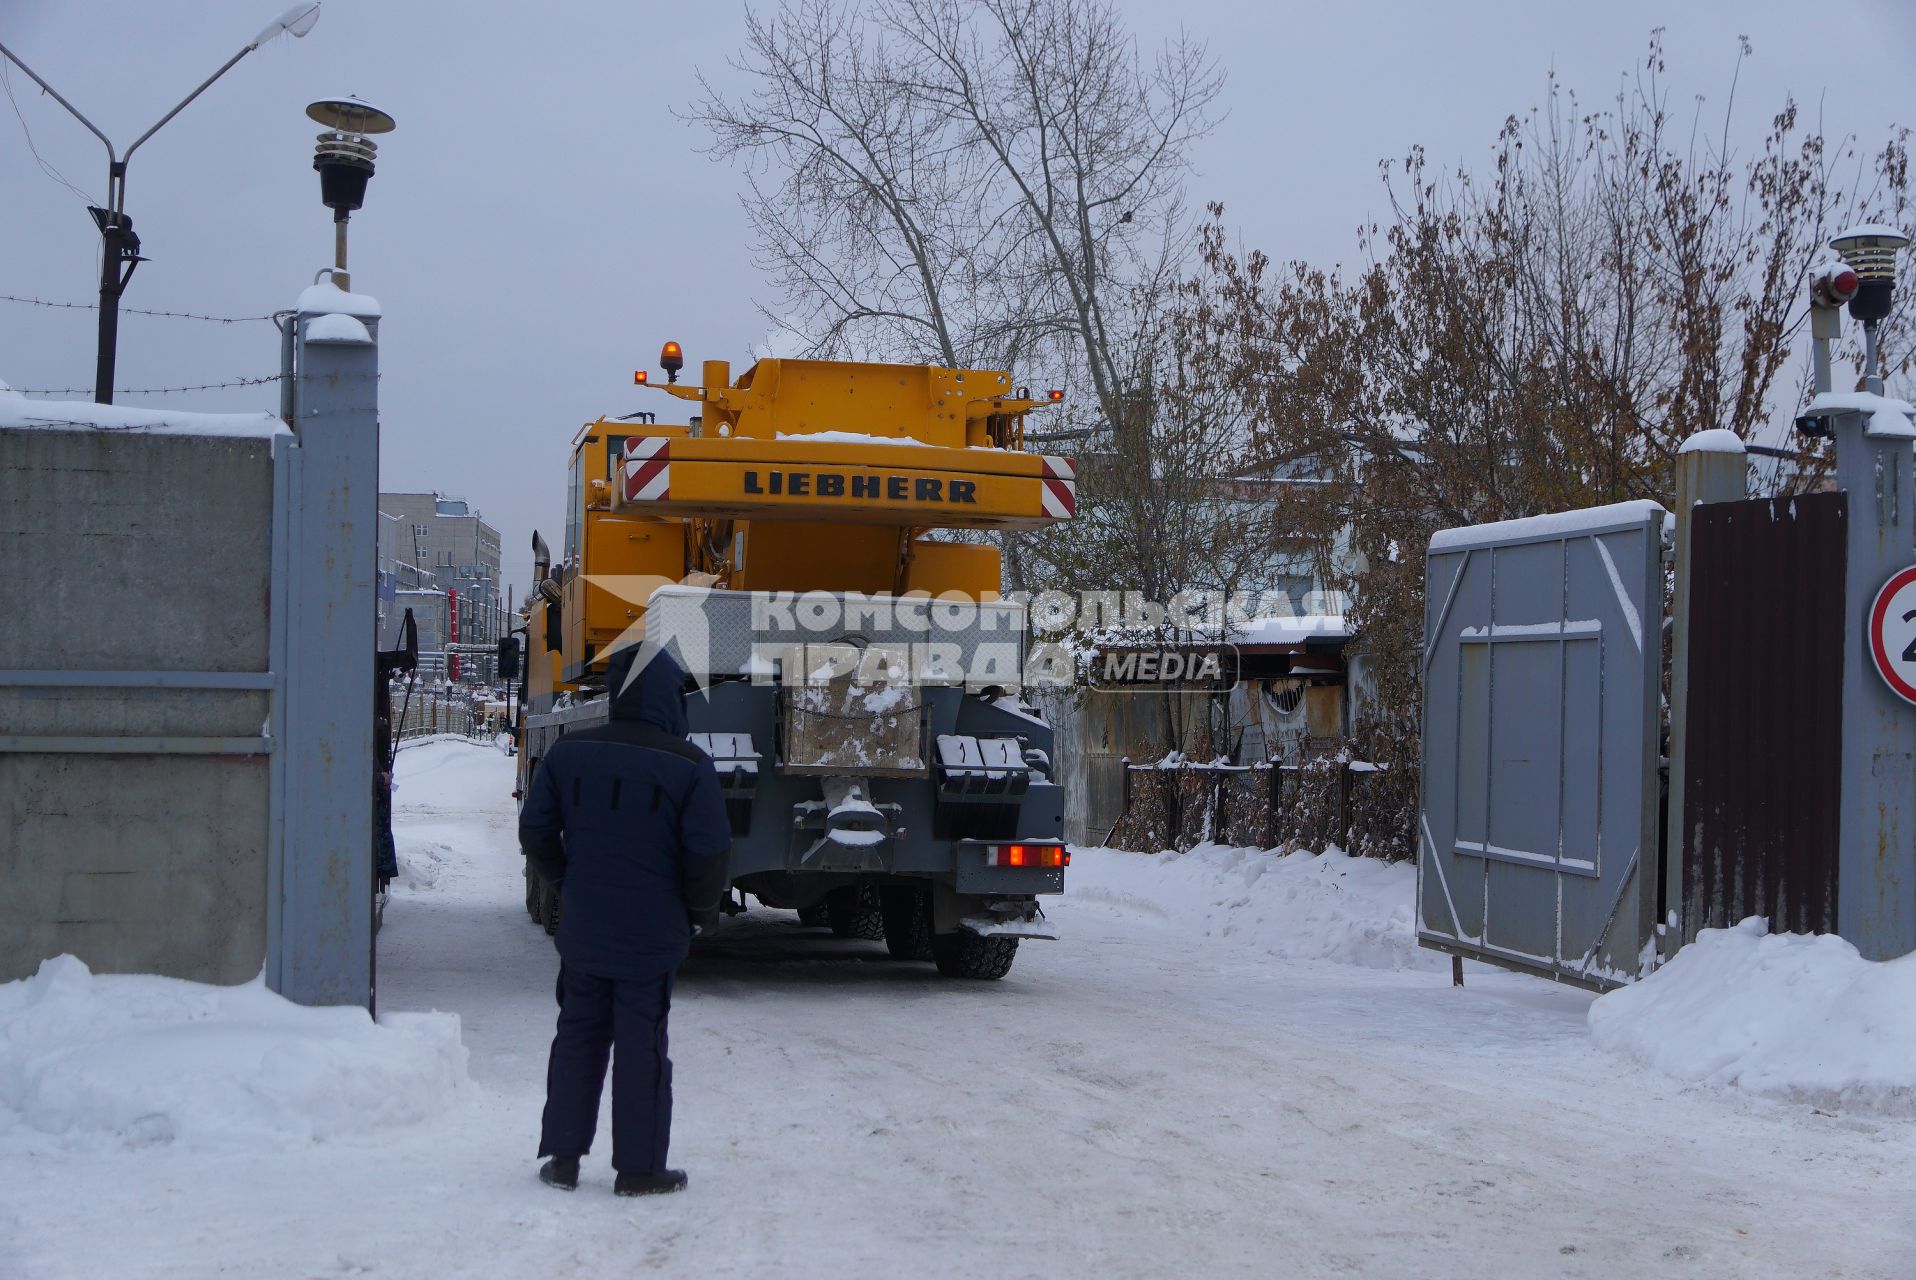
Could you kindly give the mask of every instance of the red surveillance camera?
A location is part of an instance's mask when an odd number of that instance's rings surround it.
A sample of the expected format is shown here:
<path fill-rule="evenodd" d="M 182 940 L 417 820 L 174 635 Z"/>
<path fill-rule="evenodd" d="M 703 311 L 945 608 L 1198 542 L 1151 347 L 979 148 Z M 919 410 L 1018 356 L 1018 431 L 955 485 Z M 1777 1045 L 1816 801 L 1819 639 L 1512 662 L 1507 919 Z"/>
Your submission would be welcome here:
<path fill-rule="evenodd" d="M 1860 288 L 1860 281 L 1856 272 L 1848 266 L 1838 263 L 1830 263 L 1819 268 L 1813 276 L 1811 283 L 1811 294 L 1816 306 L 1831 309 L 1839 308 L 1854 298 Z"/>

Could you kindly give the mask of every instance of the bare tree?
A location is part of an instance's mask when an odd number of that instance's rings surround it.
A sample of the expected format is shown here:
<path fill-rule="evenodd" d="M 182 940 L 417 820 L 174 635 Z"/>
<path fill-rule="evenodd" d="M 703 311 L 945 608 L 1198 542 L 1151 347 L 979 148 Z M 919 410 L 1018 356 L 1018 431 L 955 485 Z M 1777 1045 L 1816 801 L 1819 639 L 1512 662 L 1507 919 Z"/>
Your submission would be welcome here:
<path fill-rule="evenodd" d="M 911 71 L 899 65 L 884 36 L 855 9 L 829 0 L 794 0 L 768 16 L 748 11 L 746 48 L 732 64 L 752 86 L 742 98 L 728 99 L 701 76 L 702 95 L 689 117 L 711 129 L 715 155 L 742 158 L 753 171 L 744 203 L 783 310 L 772 318 L 813 335 L 820 352 L 888 355 L 959 366 L 976 357 L 964 320 L 978 300 L 965 289 L 972 259 L 984 250 L 983 195 L 969 150 L 955 143 L 951 130 L 907 90 Z"/>
<path fill-rule="evenodd" d="M 1181 223 L 1179 197 L 1191 144 L 1209 128 L 1222 77 L 1201 46 L 1180 40 L 1145 61 L 1109 0 L 870 0 L 787 0 L 772 15 L 749 14 L 746 47 L 733 64 L 752 86 L 743 97 L 729 99 L 707 82 L 689 116 L 712 130 L 714 152 L 755 168 L 747 205 L 786 314 L 814 333 L 821 350 L 1084 372 L 1103 423 L 1116 423 L 1135 374 L 1123 357 L 1135 321 L 1119 296 L 1162 264 L 1156 249 Z"/>
<path fill-rule="evenodd" d="M 1700 115 L 1679 123 L 1670 110 L 1659 41 L 1648 56 L 1607 111 L 1584 113 L 1553 81 L 1545 107 L 1505 122 L 1492 175 L 1432 174 L 1420 149 L 1383 169 L 1392 217 L 1361 233 L 1369 264 L 1350 282 L 1297 262 L 1277 271 L 1261 254 L 1232 252 L 1218 216 L 1201 237 L 1207 284 L 1219 303 L 1202 321 L 1228 336 L 1235 358 L 1224 375 L 1254 406 L 1253 457 L 1312 466 L 1326 483 L 1285 493 L 1286 521 L 1327 548 L 1345 538 L 1353 554 L 1327 567 L 1349 591 L 1373 695 L 1359 724 L 1359 750 L 1388 765 L 1353 841 L 1406 857 L 1414 850 L 1424 546 L 1435 529 L 1633 498 L 1671 499 L 1672 456 L 1696 430 L 1724 428 L 1750 438 L 1791 417 L 1803 394 L 1788 378 L 1806 308 L 1807 271 L 1841 223 L 1907 220 L 1906 131 L 1895 130 L 1874 153 L 1803 128 L 1795 104 L 1785 102 L 1753 155 L 1735 152 L 1729 118 L 1707 130 Z"/>
<path fill-rule="evenodd" d="M 1180 371 L 1171 329 L 1191 249 L 1180 199 L 1192 143 L 1210 129 L 1222 77 L 1202 46 L 1184 38 L 1143 56 L 1109 0 L 786 0 L 774 12 L 748 14 L 746 46 L 732 64 L 750 87 L 732 98 L 707 83 L 689 115 L 712 131 L 714 154 L 746 163 L 753 177 L 745 202 L 779 296 L 766 313 L 811 335 L 815 352 L 1015 369 L 1028 384 L 1090 388 L 1043 428 L 1093 456 L 1080 485 L 1080 521 L 1057 534 L 1005 536 L 1008 583 L 1111 587 L 1168 595 L 1202 577 L 1236 577 L 1215 567 L 1242 543 L 1224 532 L 1220 504 L 1187 501 L 1198 472 L 1228 474 L 1243 415 L 1198 410 L 1209 386 Z"/>
<path fill-rule="evenodd" d="M 1181 38 L 1145 62 L 1110 0 L 882 0 L 884 25 L 914 49 L 915 92 L 944 118 L 956 122 L 970 146 L 994 167 L 999 220 L 1009 243 L 996 262 L 1026 282 L 1035 306 L 1026 323 L 1045 331 L 1069 331 L 1106 421 L 1115 425 L 1127 410 L 1137 370 L 1124 362 L 1127 316 L 1116 294 L 1150 272 L 1152 248 L 1180 223 L 1180 200 L 1190 146 L 1210 129 L 1223 77 L 1203 45 Z"/>

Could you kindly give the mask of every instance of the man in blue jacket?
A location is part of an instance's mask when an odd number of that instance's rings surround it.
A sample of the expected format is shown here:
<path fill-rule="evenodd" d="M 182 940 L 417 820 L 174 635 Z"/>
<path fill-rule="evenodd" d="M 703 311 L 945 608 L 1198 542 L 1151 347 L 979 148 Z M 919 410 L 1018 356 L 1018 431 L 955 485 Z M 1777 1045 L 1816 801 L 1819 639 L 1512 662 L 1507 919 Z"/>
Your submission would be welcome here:
<path fill-rule="evenodd" d="M 560 1012 L 550 1058 L 540 1154 L 550 1158 L 539 1172 L 546 1184 L 576 1189 L 580 1159 L 592 1146 L 608 1058 L 612 1057 L 614 1191 L 625 1196 L 679 1191 L 687 1174 L 666 1167 L 672 1099 L 666 1028 L 674 973 L 688 951 L 690 937 L 715 921 L 728 884 L 729 825 L 712 761 L 686 739 L 683 671 L 670 656 L 647 647 L 615 652 L 608 662 L 609 723 L 567 735 L 554 744 L 535 771 L 520 817 L 520 842 L 536 873 L 559 888 L 561 911 L 556 938 L 561 964 L 557 987 Z"/>

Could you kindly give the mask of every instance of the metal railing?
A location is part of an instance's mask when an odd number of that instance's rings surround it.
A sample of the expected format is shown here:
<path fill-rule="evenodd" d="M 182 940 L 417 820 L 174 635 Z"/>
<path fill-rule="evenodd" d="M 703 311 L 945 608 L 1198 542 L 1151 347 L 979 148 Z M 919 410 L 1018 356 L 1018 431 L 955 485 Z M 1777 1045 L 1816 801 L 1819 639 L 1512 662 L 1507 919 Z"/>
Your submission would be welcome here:
<path fill-rule="evenodd" d="M 402 685 L 394 685 L 392 700 L 398 719 L 394 727 L 394 739 L 400 742 L 438 736 L 455 736 L 484 740 L 504 728 L 502 716 L 488 716 L 485 696 L 457 687 L 415 687 L 408 698 Z"/>
<path fill-rule="evenodd" d="M 1348 848 L 1356 811 L 1364 802 L 1363 789 L 1372 778 L 1387 771 L 1387 766 L 1351 758 L 1341 747 L 1292 761 L 1235 763 L 1222 759 L 1207 762 L 1175 757 L 1147 764 L 1124 760 L 1123 814 L 1108 838 L 1126 848 L 1187 848 L 1207 840 L 1256 847 Z"/>

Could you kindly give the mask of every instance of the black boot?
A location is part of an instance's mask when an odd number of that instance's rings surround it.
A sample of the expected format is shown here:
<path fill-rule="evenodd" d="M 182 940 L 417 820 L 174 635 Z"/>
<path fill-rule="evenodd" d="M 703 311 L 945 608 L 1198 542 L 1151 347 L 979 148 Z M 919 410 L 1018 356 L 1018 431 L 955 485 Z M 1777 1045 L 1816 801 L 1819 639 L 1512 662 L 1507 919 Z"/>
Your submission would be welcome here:
<path fill-rule="evenodd" d="M 579 1157 L 554 1156 L 545 1163 L 539 1171 L 540 1180 L 550 1186 L 569 1191 L 577 1188 L 579 1172 Z"/>
<path fill-rule="evenodd" d="M 620 1172 L 615 1180 L 615 1195 L 630 1196 L 666 1194 L 684 1189 L 688 1182 L 687 1174 L 682 1170 L 667 1170 L 655 1173 Z"/>

